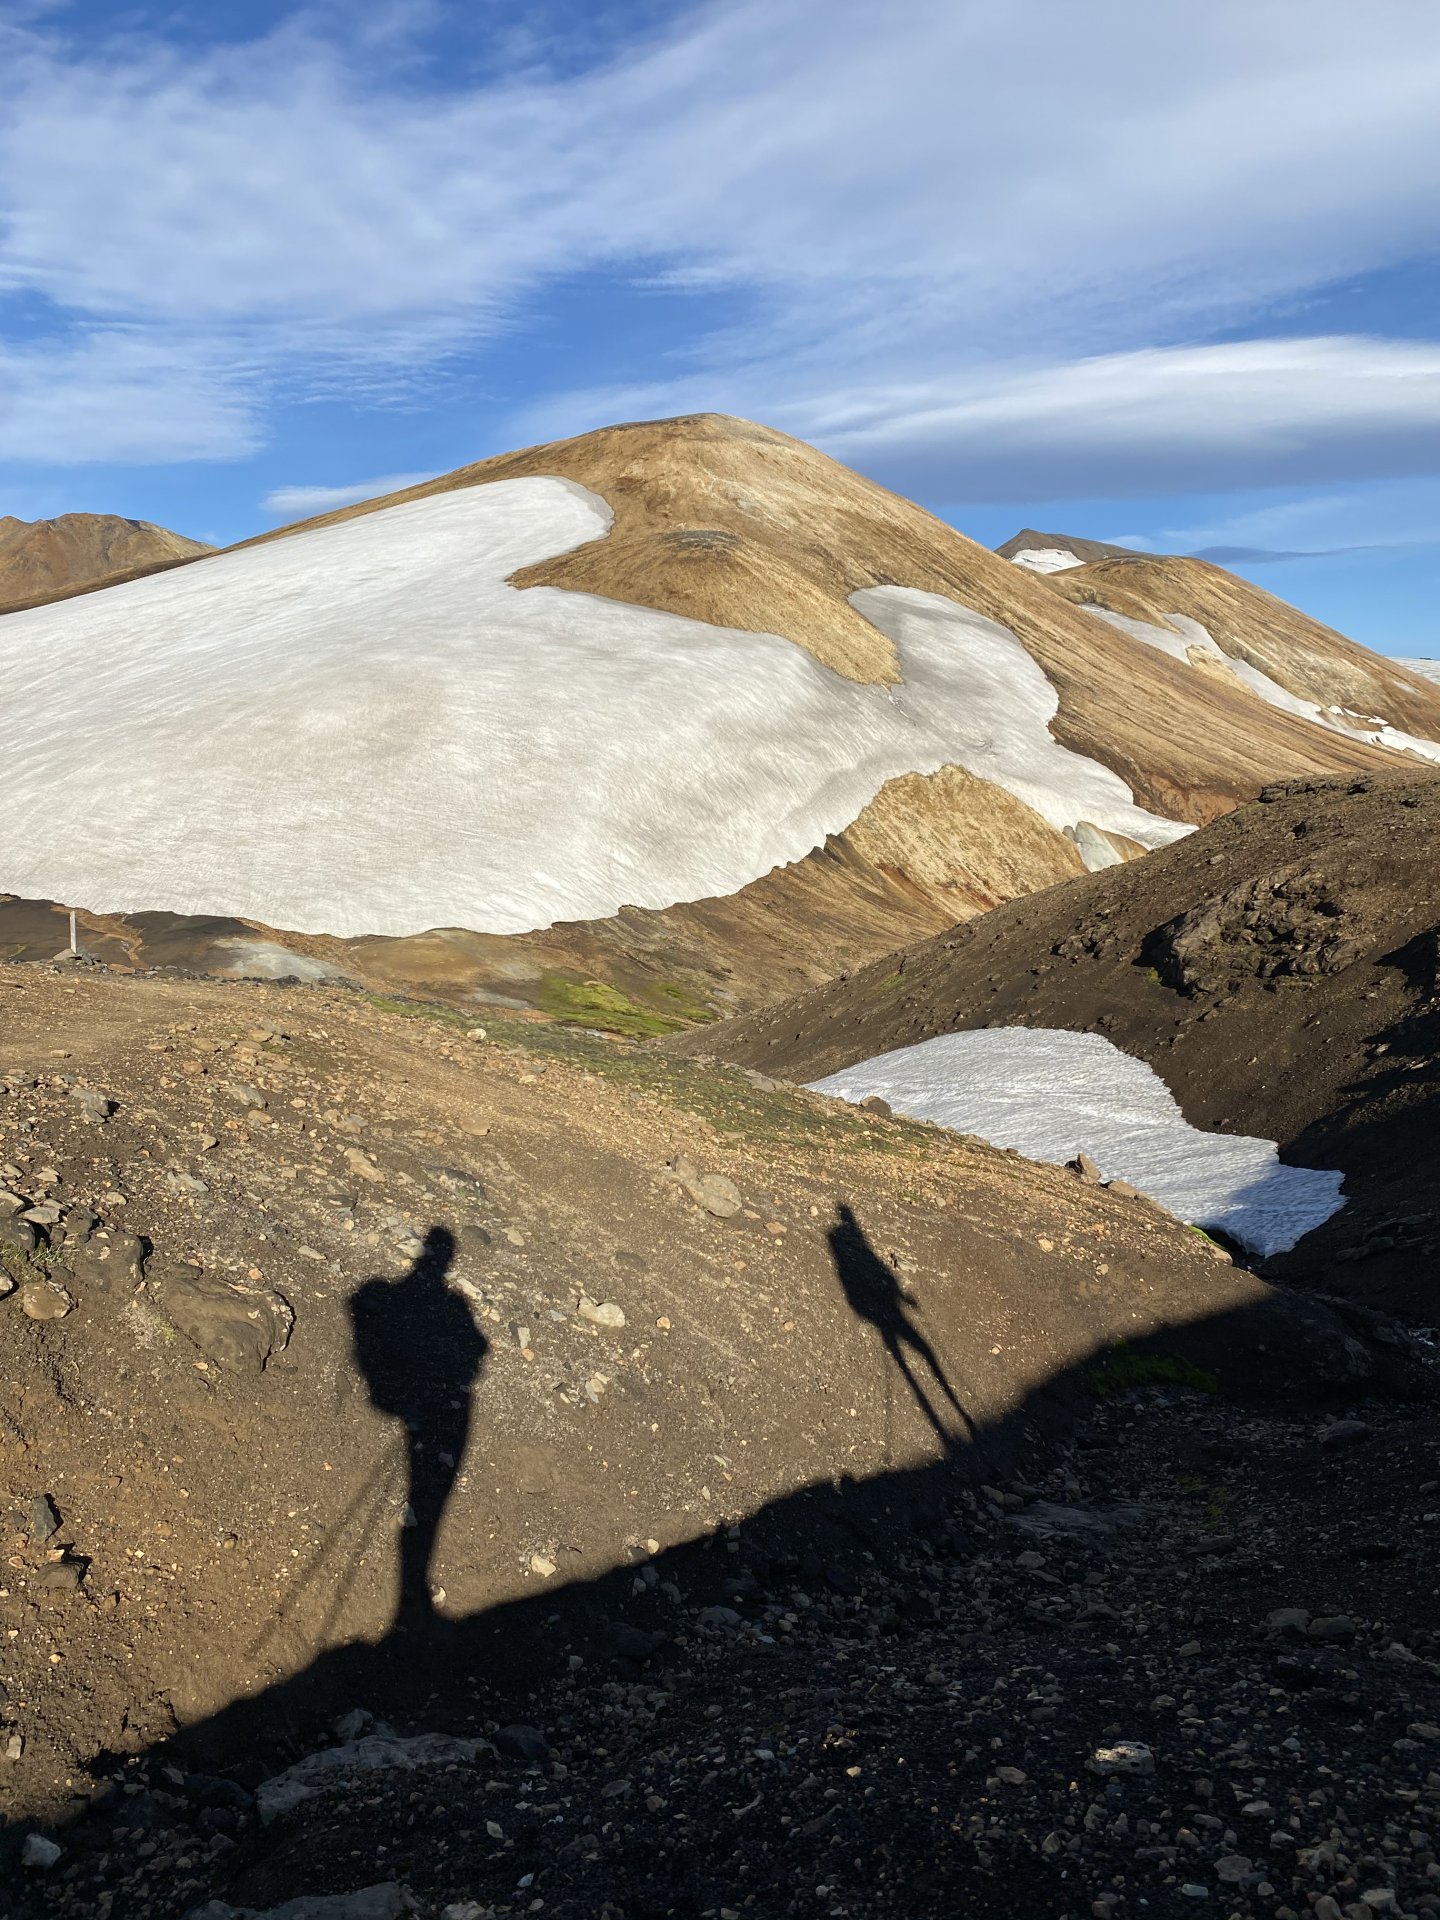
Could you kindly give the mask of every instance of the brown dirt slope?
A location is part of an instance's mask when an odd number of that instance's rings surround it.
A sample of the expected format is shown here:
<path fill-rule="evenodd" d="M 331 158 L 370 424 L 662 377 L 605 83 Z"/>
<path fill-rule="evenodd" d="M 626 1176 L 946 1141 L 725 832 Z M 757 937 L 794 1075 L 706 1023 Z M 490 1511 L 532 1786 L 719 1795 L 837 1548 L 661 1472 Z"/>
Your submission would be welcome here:
<path fill-rule="evenodd" d="M 1161 1379 L 1201 1364 L 1238 1389 L 1365 1388 L 1389 1363 L 1333 1314 L 1270 1288 L 1154 1208 L 940 1132 L 875 1118 L 753 1076 L 556 1029 L 499 1029 L 479 1044 L 453 1015 L 335 992 L 0 967 L 1 1077 L 0 1520 L 7 1562 L 0 1586 L 0 1793 L 16 1816 L 53 1816 L 84 1791 L 84 1767 L 107 1751 L 133 1754 L 245 1694 L 287 1680 L 328 1647 L 369 1645 L 390 1626 L 401 1568 L 434 1631 L 528 1596 L 547 1614 L 571 1583 L 640 1563 L 790 1497 L 947 1460 L 985 1474 L 1060 1376 L 1079 1378 L 1118 1342 L 1156 1342 Z"/>
<path fill-rule="evenodd" d="M 209 547 L 150 523 L 111 515 L 73 513 L 29 523 L 10 516 L 0 516 L 0 613 L 15 611 L 168 567 L 213 551 Z"/>
<path fill-rule="evenodd" d="M 1391 763 L 1391 757 L 1273 710 L 1244 688 L 1201 679 L 1181 665 L 1068 606 L 1051 588 L 917 507 L 780 432 L 728 416 L 703 415 L 622 425 L 480 462 L 410 489 L 260 537 L 269 540 L 457 487 L 526 475 L 555 474 L 591 488 L 615 510 L 614 527 L 605 538 L 515 575 L 515 585 L 553 585 L 668 610 L 715 623 L 782 634 L 852 679 L 892 681 L 898 669 L 892 643 L 849 605 L 850 594 L 875 585 L 898 584 L 944 594 L 1009 627 L 1055 684 L 1061 705 L 1051 731 L 1066 745 L 1112 766 L 1147 807 L 1200 823 L 1253 794 L 1265 780 L 1314 772 L 1358 771 Z M 1439 691 L 1428 709 L 1428 731 L 1440 737 Z"/>
<path fill-rule="evenodd" d="M 1195 1126 L 1274 1138 L 1293 1161 L 1344 1169 L 1348 1204 L 1274 1265 L 1277 1271 L 1439 1319 L 1440 1197 L 1433 1178 L 1440 1147 L 1440 779 L 1394 773 L 1353 782 L 1280 787 L 1183 842 L 1130 865 L 1090 875 L 1011 905 L 778 1007 L 676 1042 L 801 1082 L 946 1030 L 1017 1024 L 1099 1031 L 1155 1067 Z"/>
<path fill-rule="evenodd" d="M 1044 578 L 1050 589 L 1075 604 L 1096 606 L 1164 627 L 1169 613 L 1178 613 L 1201 622 L 1224 652 L 1255 667 L 1300 698 L 1343 709 L 1360 718 L 1379 717 L 1402 730 L 1433 738 L 1433 687 L 1402 664 L 1369 651 L 1263 589 L 1207 561 L 1183 556 L 1115 555 Z"/>

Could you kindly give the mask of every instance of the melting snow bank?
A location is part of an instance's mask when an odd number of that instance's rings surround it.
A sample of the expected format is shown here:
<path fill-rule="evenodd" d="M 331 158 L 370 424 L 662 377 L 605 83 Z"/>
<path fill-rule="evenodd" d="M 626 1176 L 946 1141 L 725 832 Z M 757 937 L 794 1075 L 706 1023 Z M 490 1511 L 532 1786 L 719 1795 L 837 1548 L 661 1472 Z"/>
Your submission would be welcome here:
<path fill-rule="evenodd" d="M 507 585 L 515 569 L 607 534 L 611 512 L 597 496 L 560 478 L 525 478 L 424 498 L 0 620 L 0 889 L 112 911 L 154 908 L 241 916 L 294 930 L 403 935 L 443 924 L 502 934 L 732 892 L 846 829 L 888 779 L 956 764 L 1028 801 L 1057 829 L 1089 823 L 1154 847 L 1190 829 L 1142 811 L 1114 772 L 1059 745 L 1047 730 L 1058 696 L 1009 630 L 937 596 L 883 588 L 855 596 L 861 611 L 900 639 L 903 685 L 854 685 L 777 635 L 732 630 L 579 592 Z"/>
<path fill-rule="evenodd" d="M 950 1033 L 875 1057 L 813 1083 L 813 1090 L 855 1102 L 879 1094 L 899 1113 L 972 1134 L 1037 1161 L 1064 1164 L 1083 1150 L 1097 1162 L 1106 1178 L 1122 1177 L 1189 1223 L 1220 1230 L 1261 1257 L 1285 1251 L 1341 1207 L 1341 1173 L 1284 1165 L 1269 1140 L 1204 1132 L 1191 1126 L 1154 1069 L 1095 1034 L 1015 1027 Z"/>
<path fill-rule="evenodd" d="M 1399 752 L 1408 752 L 1433 761 L 1440 761 L 1440 743 L 1393 728 L 1383 717 L 1362 715 L 1337 707 L 1324 707 L 1295 695 L 1241 658 L 1225 653 L 1201 622 L 1173 612 L 1164 615 L 1177 633 L 1097 606 L 1086 609 L 1120 630 L 1182 662 L 1193 665 L 1197 654 L 1220 664 L 1271 706 L 1305 719 L 1348 738 Z M 1396 660 L 1394 666 L 1423 669 L 1425 662 Z"/>

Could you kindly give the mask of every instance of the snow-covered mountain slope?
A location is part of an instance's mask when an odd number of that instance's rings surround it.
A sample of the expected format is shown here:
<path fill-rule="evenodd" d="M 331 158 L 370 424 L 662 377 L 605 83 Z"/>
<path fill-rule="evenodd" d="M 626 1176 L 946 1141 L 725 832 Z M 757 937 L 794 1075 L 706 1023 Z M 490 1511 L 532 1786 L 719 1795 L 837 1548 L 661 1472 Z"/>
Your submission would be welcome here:
<path fill-rule="evenodd" d="M 1440 741 L 1398 731 L 1382 717 L 1300 698 L 1242 656 L 1224 653 L 1201 622 L 1177 612 L 1167 613 L 1164 627 L 1098 606 L 1088 609 L 1112 625 L 1164 653 L 1203 671 L 1228 673 L 1275 708 L 1298 715 L 1332 731 L 1374 745 L 1440 762 Z"/>
<path fill-rule="evenodd" d="M 1391 752 L 1267 702 L 1233 676 L 1204 674 L 1100 620 L 1040 579 L 799 443 L 750 423 L 704 416 L 615 428 L 496 459 L 153 577 L 0 619 L 0 733 L 8 774 L 0 809 L 0 889 L 98 910 L 245 916 L 279 932 L 408 937 L 441 925 L 500 935 L 763 890 L 726 936 L 794 954 L 794 929 L 771 931 L 802 897 L 818 927 L 865 899 L 870 952 L 884 947 L 882 897 L 904 897 L 933 924 L 1171 839 L 1281 776 L 1362 772 L 1392 763 Z M 1440 692 L 1415 695 L 1440 733 Z"/>
<path fill-rule="evenodd" d="M 566 480 L 531 478 L 444 493 L 0 623 L 0 725 L 7 765 L 0 885 L 108 910 L 235 914 L 304 932 L 405 934 L 446 923 L 501 933 L 735 891 L 850 824 L 888 778 L 957 764 L 1020 797 L 1056 829 L 1089 825 L 1155 846 L 1188 829 L 1137 807 L 1117 775 L 1050 738 L 1056 696 L 1040 670 L 1007 630 L 939 597 L 888 587 L 857 596 L 866 615 L 895 640 L 902 678 L 892 687 L 855 685 L 785 640 L 551 588 L 515 589 L 508 574 L 609 531 L 606 504 Z"/>
<path fill-rule="evenodd" d="M 1412 675 L 1417 675 L 1428 681 L 1440 683 L 1440 659 L 1407 657 L 1395 659 L 1394 664 L 1396 668 Z"/>
<path fill-rule="evenodd" d="M 211 548 L 152 524 L 111 515 L 73 513 L 28 523 L 10 516 L 0 516 L 0 612 L 49 600 L 204 555 Z"/>
<path fill-rule="evenodd" d="M 1379 737 L 1386 747 L 1425 753 L 1414 741 L 1440 742 L 1440 704 L 1430 681 L 1402 662 L 1368 651 L 1251 583 L 1199 558 L 1137 555 L 1099 559 L 1041 580 L 1045 590 L 1078 606 L 1120 618 L 1113 623 L 1190 666 L 1222 665 L 1267 703 L 1354 737 Z M 1155 630 L 1170 638 L 1162 647 Z"/>
<path fill-rule="evenodd" d="M 986 1139 L 1037 1161 L 1065 1164 L 1084 1151 L 1098 1164 L 1102 1177 L 1125 1179 L 1190 1224 L 1221 1231 L 1261 1257 L 1286 1251 L 1342 1205 L 1339 1172 L 1282 1165 L 1272 1141 L 1192 1128 L 1158 1073 L 1099 1034 L 1022 1027 L 948 1033 L 865 1060 L 812 1084 L 815 1090 L 857 1103 L 870 1096 L 882 1096 L 896 1112 Z"/>

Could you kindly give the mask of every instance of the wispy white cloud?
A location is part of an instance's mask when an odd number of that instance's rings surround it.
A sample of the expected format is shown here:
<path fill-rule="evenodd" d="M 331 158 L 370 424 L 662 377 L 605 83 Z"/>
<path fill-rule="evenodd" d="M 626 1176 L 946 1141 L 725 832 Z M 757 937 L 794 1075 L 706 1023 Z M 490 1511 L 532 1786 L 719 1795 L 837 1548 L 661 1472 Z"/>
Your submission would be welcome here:
<path fill-rule="evenodd" d="M 1238 511 L 1167 525 L 1158 533 L 1144 536 L 1106 535 L 1118 543 L 1185 552 L 1258 560 L 1324 556 L 1364 550 L 1409 549 L 1440 545 L 1440 478 L 1426 477 L 1400 482 L 1374 482 L 1366 486 L 1324 490 L 1247 506 Z"/>
<path fill-rule="evenodd" d="M 8 52 L 0 99 L 0 286 L 81 339 L 134 330 L 211 401 L 195 409 L 187 439 L 223 454 L 255 426 L 273 390 L 362 381 L 369 395 L 504 328 L 535 289 L 571 273 L 604 269 L 747 293 L 754 321 L 708 342 L 688 388 L 709 404 L 812 419 L 839 444 L 916 453 L 915 474 L 965 470 L 964 433 L 1019 435 L 1059 375 L 1014 370 L 1108 361 L 1253 315 L 1266 301 L 1407 258 L 1436 244 L 1440 162 L 1431 120 L 1440 78 L 1440 12 L 1425 0 L 1310 0 L 1299 34 L 1293 0 L 1213 0 L 1207 7 L 1155 8 L 1134 0 L 1026 0 L 1005 10 L 974 0 L 729 0 L 699 7 L 601 63 L 566 72 L 530 49 L 513 69 L 434 85 L 393 50 L 406 10 L 387 8 L 381 44 L 326 34 L 320 9 L 246 45 L 187 47 L 138 37 L 71 45 L 40 18 Z M 171 458 L 177 422 L 155 418 L 151 457 Z M 1164 387 L 1173 414 L 1188 364 L 1171 358 Z M 1123 429 L 1144 471 L 1148 437 L 1138 417 Z M 1083 376 L 1096 414 L 1098 372 Z M 987 382 L 1009 397 L 987 410 Z"/>
<path fill-rule="evenodd" d="M 268 493 L 261 502 L 262 511 L 283 518 L 302 518 L 322 514 L 355 503 L 384 496 L 417 485 L 435 476 L 427 472 L 395 474 L 339 486 L 283 486 Z"/>
<path fill-rule="evenodd" d="M 0 461 L 41 464 L 164 461 L 239 457 L 257 449 L 259 433 L 254 407 L 257 388 L 234 361 L 207 342 L 119 326 L 98 326 L 75 333 L 12 345 L 0 337 Z"/>

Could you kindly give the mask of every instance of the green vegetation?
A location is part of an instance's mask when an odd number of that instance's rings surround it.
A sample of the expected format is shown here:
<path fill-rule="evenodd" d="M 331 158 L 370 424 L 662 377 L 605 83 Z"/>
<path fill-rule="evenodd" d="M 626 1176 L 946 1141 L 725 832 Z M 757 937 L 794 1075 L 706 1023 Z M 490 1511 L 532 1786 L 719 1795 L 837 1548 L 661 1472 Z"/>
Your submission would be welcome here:
<path fill-rule="evenodd" d="M 1219 1392 L 1219 1381 L 1215 1375 L 1180 1356 L 1160 1352 L 1138 1353 L 1120 1340 L 1087 1375 L 1089 1386 L 1098 1396 L 1105 1397 L 1130 1389 L 1150 1385 L 1177 1385 L 1208 1393 Z"/>
<path fill-rule="evenodd" d="M 904 984 L 904 970 L 896 970 L 870 986 L 869 991 L 871 995 L 878 997 L 895 992 Z"/>
<path fill-rule="evenodd" d="M 688 1023 L 682 1016 L 645 1010 L 612 985 L 597 981 L 574 982 L 554 973 L 542 978 L 539 997 L 540 1010 L 562 1024 L 585 1027 L 635 1038 L 650 1038 L 680 1031 Z"/>
<path fill-rule="evenodd" d="M 772 1091 L 755 1087 L 738 1068 L 672 1054 L 648 1042 L 650 1038 L 610 1025 L 601 1030 L 592 1010 L 572 1021 L 498 1014 L 491 1008 L 462 1010 L 439 1003 L 368 992 L 360 998 L 381 1013 L 432 1023 L 459 1035 L 482 1024 L 490 1044 L 573 1067 L 662 1100 L 712 1124 L 718 1133 L 746 1141 L 812 1149 L 818 1145 L 871 1154 L 932 1156 L 937 1144 L 934 1130 L 894 1120 L 881 1129 L 860 1109 L 824 1109 L 780 1087 Z M 682 1024 L 672 1021 L 667 1032 Z"/>
<path fill-rule="evenodd" d="M 1222 1485 L 1213 1485 L 1200 1477 L 1192 1475 L 1179 1476 L 1180 1489 L 1188 1494 L 1205 1497 L 1205 1521 L 1214 1530 L 1220 1528 L 1226 1520 L 1231 1498 L 1231 1490 Z"/>

